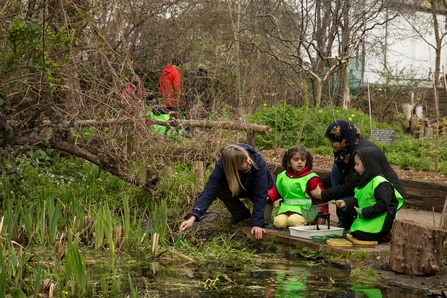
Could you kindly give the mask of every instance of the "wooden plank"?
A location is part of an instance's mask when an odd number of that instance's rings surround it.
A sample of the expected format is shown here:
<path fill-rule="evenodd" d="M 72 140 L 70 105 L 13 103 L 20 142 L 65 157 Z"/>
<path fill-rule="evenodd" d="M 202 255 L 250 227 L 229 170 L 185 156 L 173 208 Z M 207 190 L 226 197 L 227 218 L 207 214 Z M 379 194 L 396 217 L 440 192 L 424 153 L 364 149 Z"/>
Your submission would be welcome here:
<path fill-rule="evenodd" d="M 328 244 L 316 243 L 309 239 L 302 238 L 296 237 L 291 236 L 289 232 L 283 230 L 265 229 L 266 233 L 261 240 L 256 239 L 251 233 L 251 227 L 242 227 L 242 232 L 246 234 L 246 237 L 252 241 L 269 241 L 274 240 L 281 244 L 292 246 L 302 245 L 303 246 L 320 251 L 335 252 L 342 254 L 346 254 L 352 251 L 363 251 L 371 253 L 377 253 L 389 250 L 389 245 L 383 244 L 375 246 L 359 246 L 343 247 L 329 246 Z"/>

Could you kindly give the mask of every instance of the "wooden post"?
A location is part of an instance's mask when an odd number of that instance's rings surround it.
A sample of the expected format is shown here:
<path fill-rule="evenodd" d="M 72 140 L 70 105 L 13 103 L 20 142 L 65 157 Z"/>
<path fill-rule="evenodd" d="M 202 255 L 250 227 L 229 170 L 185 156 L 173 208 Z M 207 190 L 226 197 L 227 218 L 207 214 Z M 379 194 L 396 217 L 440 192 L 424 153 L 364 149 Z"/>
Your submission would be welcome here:
<path fill-rule="evenodd" d="M 447 230 L 447 196 L 445 200 L 443 209 L 441 214 L 439 226 L 442 229 Z"/>
<path fill-rule="evenodd" d="M 204 170 L 203 161 L 194 161 L 195 179 L 197 187 L 198 186 L 202 188 L 204 184 Z"/>
<path fill-rule="evenodd" d="M 389 265 L 390 269 L 396 272 L 411 275 L 427 276 L 436 274 L 440 269 L 442 265 L 443 253 L 443 246 L 444 242 L 447 237 L 447 231 L 436 228 L 431 228 L 409 220 L 395 220 L 393 225 L 389 259 Z"/>
<path fill-rule="evenodd" d="M 255 147 L 255 133 L 252 131 L 248 131 L 247 134 L 247 144 L 251 145 L 254 149 Z"/>

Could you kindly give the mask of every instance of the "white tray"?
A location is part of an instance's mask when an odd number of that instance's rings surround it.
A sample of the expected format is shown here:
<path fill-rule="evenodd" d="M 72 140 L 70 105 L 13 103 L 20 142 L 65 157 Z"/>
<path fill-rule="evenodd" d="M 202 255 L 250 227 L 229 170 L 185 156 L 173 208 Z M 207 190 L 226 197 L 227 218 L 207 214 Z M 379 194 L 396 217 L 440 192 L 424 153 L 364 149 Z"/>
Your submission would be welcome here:
<path fill-rule="evenodd" d="M 342 236 L 345 229 L 337 227 L 333 227 L 331 226 L 329 230 L 327 226 L 328 225 L 319 225 L 319 230 L 317 230 L 317 226 L 315 225 L 311 225 L 307 226 L 289 227 L 290 233 L 291 236 L 296 237 L 310 239 L 311 236 L 322 236 L 332 234 Z"/>

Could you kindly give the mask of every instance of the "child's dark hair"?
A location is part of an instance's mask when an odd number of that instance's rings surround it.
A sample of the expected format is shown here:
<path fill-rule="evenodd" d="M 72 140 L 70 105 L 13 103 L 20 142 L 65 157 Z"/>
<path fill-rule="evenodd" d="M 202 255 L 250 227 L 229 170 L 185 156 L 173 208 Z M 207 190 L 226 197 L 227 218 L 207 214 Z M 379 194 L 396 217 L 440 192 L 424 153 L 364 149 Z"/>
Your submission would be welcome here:
<path fill-rule="evenodd" d="M 288 164 L 295 154 L 297 154 L 304 155 L 306 159 L 306 166 L 310 169 L 312 169 L 313 163 L 313 158 L 309 151 L 301 147 L 293 147 L 285 152 L 283 156 L 282 163 L 283 168 L 287 170 L 289 170 L 289 168 Z"/>

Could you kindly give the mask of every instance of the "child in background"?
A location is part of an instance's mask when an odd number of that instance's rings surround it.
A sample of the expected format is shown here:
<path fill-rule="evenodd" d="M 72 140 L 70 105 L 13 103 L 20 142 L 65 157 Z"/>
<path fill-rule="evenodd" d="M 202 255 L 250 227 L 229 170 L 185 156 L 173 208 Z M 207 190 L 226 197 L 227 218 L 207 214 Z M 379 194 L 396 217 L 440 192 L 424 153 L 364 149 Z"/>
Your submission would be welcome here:
<path fill-rule="evenodd" d="M 315 189 L 319 186 L 320 190 L 323 190 L 322 182 L 318 175 L 312 171 L 313 157 L 308 151 L 300 147 L 294 147 L 285 152 L 282 159 L 282 166 L 286 170 L 277 175 L 276 185 L 269 190 L 267 198 L 268 203 L 272 203 L 282 198 L 283 200 L 278 211 L 278 215 L 274 217 L 274 225 L 278 230 L 292 226 L 303 226 L 308 224 L 302 215 L 301 207 L 308 209 L 314 204 L 325 203 L 320 200 L 313 200 L 315 193 Z M 329 209 L 327 205 L 319 207 L 323 213 L 328 213 Z M 318 224 L 325 224 L 325 218 L 318 218 Z"/>
<path fill-rule="evenodd" d="M 396 190 L 391 182 L 384 178 L 380 164 L 387 161 L 385 156 L 379 148 L 371 147 L 366 147 L 356 151 L 354 157 L 354 167 L 360 178 L 358 186 L 354 190 L 354 201 L 336 200 L 337 207 L 348 210 L 353 209 L 357 212 L 357 216 L 350 229 L 350 234 L 359 240 L 385 242 L 389 242 L 391 237 L 390 232 L 398 210 L 403 206 L 404 201 L 400 193 Z"/>

